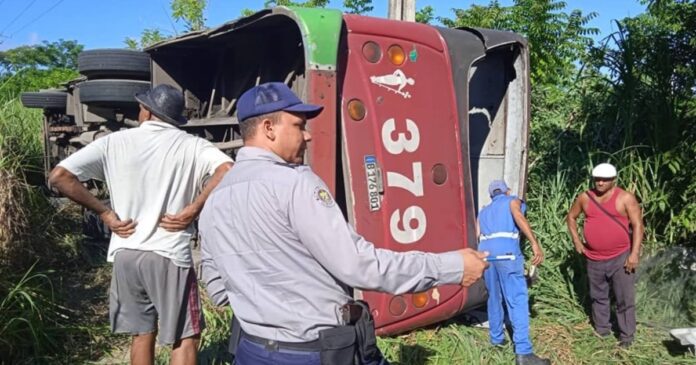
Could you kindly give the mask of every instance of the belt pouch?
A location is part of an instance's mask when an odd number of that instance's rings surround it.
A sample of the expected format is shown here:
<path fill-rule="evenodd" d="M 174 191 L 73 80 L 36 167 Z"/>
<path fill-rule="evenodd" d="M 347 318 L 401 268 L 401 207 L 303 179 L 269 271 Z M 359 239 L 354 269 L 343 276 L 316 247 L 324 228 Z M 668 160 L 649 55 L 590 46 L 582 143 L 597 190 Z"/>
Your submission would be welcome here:
<path fill-rule="evenodd" d="M 361 361 L 368 363 L 378 361 L 383 357 L 377 346 L 377 341 L 375 331 L 374 321 L 371 315 L 369 307 L 367 303 L 363 301 L 356 301 L 355 304 L 362 307 L 360 318 L 355 323 L 355 330 L 357 338 L 358 351 Z"/>
<path fill-rule="evenodd" d="M 320 358 L 322 365 L 354 365 L 356 352 L 356 335 L 354 326 L 340 326 L 338 327 L 319 331 L 319 339 L 321 346 Z"/>
<path fill-rule="evenodd" d="M 236 316 L 237 315 L 233 315 L 231 323 L 230 334 L 230 338 L 229 342 L 228 351 L 232 356 L 234 358 L 236 354 L 242 335 L 242 329 L 240 324 Z"/>

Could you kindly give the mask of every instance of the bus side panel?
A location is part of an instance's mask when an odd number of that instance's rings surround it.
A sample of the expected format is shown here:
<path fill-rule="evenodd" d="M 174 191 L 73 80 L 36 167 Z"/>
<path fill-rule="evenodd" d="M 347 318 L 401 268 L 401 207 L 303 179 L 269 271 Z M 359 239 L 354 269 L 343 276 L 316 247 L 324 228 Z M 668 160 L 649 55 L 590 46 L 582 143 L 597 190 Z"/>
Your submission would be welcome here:
<path fill-rule="evenodd" d="M 438 32 L 432 27 L 420 24 L 346 15 L 347 39 L 347 64 L 343 74 L 342 101 L 342 136 L 347 169 L 352 215 L 357 231 L 378 247 L 398 251 L 444 252 L 469 247 L 469 230 L 474 218 L 466 209 L 465 198 L 471 196 L 471 187 L 461 165 L 469 160 L 462 158 L 455 93 L 447 49 Z M 444 285 L 421 294 L 393 296 L 374 292 L 364 292 L 363 296 L 371 305 L 379 334 L 391 334 L 401 332 L 450 317 L 460 311 L 466 299 L 466 289 L 456 285 Z M 377 62 L 369 62 L 363 54 L 364 45 L 372 41 L 380 47 L 382 55 Z M 347 106 L 353 99 L 364 103 L 366 114 L 362 120 L 352 119 Z M 389 61 L 388 48 L 400 45 L 406 56 L 401 65 Z"/>
<path fill-rule="evenodd" d="M 307 102 L 312 104 L 321 105 L 325 108 L 317 117 L 308 121 L 308 129 L 312 135 L 312 139 L 307 148 L 308 159 L 307 163 L 311 165 L 314 172 L 324 180 L 331 191 L 332 195 L 336 195 L 336 164 L 337 124 L 336 120 L 337 112 L 337 97 L 335 72 L 310 70 L 307 74 Z"/>

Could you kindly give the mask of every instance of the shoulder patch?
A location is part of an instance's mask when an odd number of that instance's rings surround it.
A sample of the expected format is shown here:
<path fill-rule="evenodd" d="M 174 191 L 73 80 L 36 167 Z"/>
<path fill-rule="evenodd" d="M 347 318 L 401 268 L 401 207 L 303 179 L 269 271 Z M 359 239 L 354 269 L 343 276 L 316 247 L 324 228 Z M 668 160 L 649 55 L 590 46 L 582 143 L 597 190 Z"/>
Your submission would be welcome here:
<path fill-rule="evenodd" d="M 326 207 L 332 207 L 335 203 L 331 195 L 325 188 L 318 186 L 317 186 L 314 191 L 314 199 Z"/>

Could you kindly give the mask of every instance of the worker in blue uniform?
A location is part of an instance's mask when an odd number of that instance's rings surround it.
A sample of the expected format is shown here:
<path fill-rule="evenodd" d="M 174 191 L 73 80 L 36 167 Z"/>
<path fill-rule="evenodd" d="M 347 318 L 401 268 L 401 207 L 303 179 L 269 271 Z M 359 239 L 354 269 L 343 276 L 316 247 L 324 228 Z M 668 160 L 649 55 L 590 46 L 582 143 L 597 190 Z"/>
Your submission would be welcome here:
<path fill-rule="evenodd" d="M 529 310 L 527 284 L 524 275 L 524 261 L 519 240 L 520 232 L 529 240 L 533 254 L 532 264 L 536 266 L 543 262 L 544 254 L 525 216 L 526 206 L 522 200 L 513 195 L 504 181 L 496 180 L 489 184 L 489 191 L 492 201 L 480 211 L 478 221 L 479 249 L 490 253 L 490 266 L 484 273 L 484 278 L 489 295 L 488 302 L 488 312 L 491 343 L 495 346 L 505 345 L 503 300 L 505 304 L 512 325 L 517 365 L 551 364 L 549 360 L 540 358 L 534 354 L 529 334 Z M 494 261 L 496 256 L 507 256 L 507 259 Z"/>

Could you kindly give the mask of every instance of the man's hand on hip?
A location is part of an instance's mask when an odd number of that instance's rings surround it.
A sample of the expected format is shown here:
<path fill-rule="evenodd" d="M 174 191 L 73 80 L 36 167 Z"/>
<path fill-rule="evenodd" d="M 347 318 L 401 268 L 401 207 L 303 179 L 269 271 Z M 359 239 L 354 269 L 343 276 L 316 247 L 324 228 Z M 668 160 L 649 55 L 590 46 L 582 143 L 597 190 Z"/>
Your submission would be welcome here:
<path fill-rule="evenodd" d="M 117 214 L 112 210 L 108 210 L 99 215 L 100 217 L 105 224 L 109 227 L 111 231 L 117 235 L 122 238 L 127 238 L 135 232 L 135 228 L 138 223 L 130 219 L 123 221 L 119 218 Z"/>
<path fill-rule="evenodd" d="M 462 257 L 464 262 L 464 271 L 461 284 L 463 287 L 468 287 L 474 283 L 482 277 L 484 270 L 490 265 L 482 259 L 486 257 L 490 254 L 487 252 L 480 252 L 469 248 L 458 250 Z"/>
<path fill-rule="evenodd" d="M 166 214 L 160 219 L 159 227 L 171 232 L 180 231 L 185 230 L 193 221 L 196 217 L 198 212 L 190 205 L 185 208 L 179 212 L 173 215 L 171 214 Z"/>

